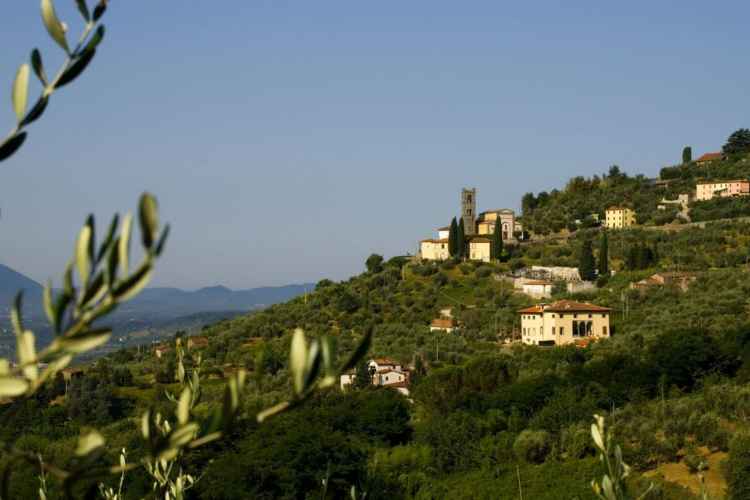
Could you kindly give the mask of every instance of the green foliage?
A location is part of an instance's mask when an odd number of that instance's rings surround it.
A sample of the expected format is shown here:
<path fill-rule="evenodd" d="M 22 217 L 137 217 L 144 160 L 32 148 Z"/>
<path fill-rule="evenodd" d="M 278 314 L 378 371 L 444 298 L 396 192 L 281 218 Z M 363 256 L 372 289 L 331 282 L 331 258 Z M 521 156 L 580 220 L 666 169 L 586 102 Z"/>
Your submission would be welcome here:
<path fill-rule="evenodd" d="M 750 435 L 746 433 L 742 433 L 735 435 L 730 444 L 729 451 L 728 476 L 728 498 L 732 500 L 737 500 L 750 498 Z"/>
<path fill-rule="evenodd" d="M 372 384 L 372 380 L 373 374 L 370 369 L 369 363 L 367 361 L 363 361 L 358 363 L 354 381 L 353 382 L 353 387 L 359 389 L 370 387 Z"/>
<path fill-rule="evenodd" d="M 598 274 L 600 277 L 609 275 L 609 252 L 608 235 L 606 231 L 602 235 L 600 239 L 600 245 L 598 257 Z"/>
<path fill-rule="evenodd" d="M 593 253 L 591 240 L 586 240 L 584 241 L 580 251 L 578 268 L 581 279 L 588 281 L 592 281 L 596 279 L 596 265 Z"/>
<path fill-rule="evenodd" d="M 491 246 L 491 258 L 494 260 L 500 260 L 503 256 L 503 240 L 501 227 L 499 219 L 495 221 L 494 233 L 493 231 Z"/>
<path fill-rule="evenodd" d="M 528 463 L 543 463 L 551 450 L 551 439 L 549 434 L 545 431 L 540 431 L 527 429 L 521 432 L 516 439 L 513 446 L 514 453 L 517 458 Z"/>
<path fill-rule="evenodd" d="M 692 149 L 690 146 L 686 146 L 683 148 L 682 155 L 682 165 L 686 165 L 692 162 Z"/>
<path fill-rule="evenodd" d="M 371 254 L 366 261 L 366 268 L 368 272 L 373 274 L 381 272 L 383 269 L 383 262 L 384 260 L 382 256 L 377 254 Z"/>
<path fill-rule="evenodd" d="M 727 155 L 740 155 L 750 153 L 750 129 L 745 128 L 741 128 L 731 134 L 722 148 L 723 153 Z"/>
<path fill-rule="evenodd" d="M 467 249 L 466 230 L 464 226 L 464 219 L 460 218 L 457 229 L 456 246 L 456 256 L 459 258 L 465 258 Z"/>
<path fill-rule="evenodd" d="M 450 225 L 449 236 L 449 253 L 451 257 L 458 258 L 460 257 L 460 245 L 459 240 L 458 225 L 455 216 L 451 221 Z"/>

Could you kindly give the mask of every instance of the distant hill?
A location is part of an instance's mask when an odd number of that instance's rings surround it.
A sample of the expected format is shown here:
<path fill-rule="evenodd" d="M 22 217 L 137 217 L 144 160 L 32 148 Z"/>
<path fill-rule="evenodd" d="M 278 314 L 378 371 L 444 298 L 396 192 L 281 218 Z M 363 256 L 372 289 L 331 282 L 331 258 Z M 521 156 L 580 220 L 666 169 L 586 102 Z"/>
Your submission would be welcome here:
<path fill-rule="evenodd" d="M 193 291 L 164 287 L 147 288 L 136 298 L 120 307 L 112 316 L 113 322 L 158 323 L 196 314 L 218 312 L 226 314 L 230 311 L 246 312 L 289 300 L 314 288 L 315 283 L 309 283 L 274 287 L 264 287 L 242 290 L 232 290 L 223 286 L 212 286 Z M 7 266 L 0 264 L 0 328 L 7 322 L 12 301 L 19 290 L 24 290 L 25 315 L 31 320 L 42 316 L 42 288 L 40 284 Z"/>
<path fill-rule="evenodd" d="M 142 315 L 147 314 L 158 314 L 163 317 L 178 317 L 200 312 L 233 311 L 247 311 L 261 308 L 278 303 L 284 302 L 313 289 L 315 284 L 309 283 L 272 287 L 265 287 L 242 290 L 232 290 L 223 286 L 216 286 L 203 288 L 193 291 L 187 291 L 176 288 L 158 287 L 145 289 L 141 294 L 126 304 L 119 310 L 118 314 Z"/>
<path fill-rule="evenodd" d="M 38 283 L 31 279 L 5 265 L 0 264 L 0 321 L 8 317 L 11 306 L 18 291 L 24 290 L 24 310 L 26 314 L 33 315 L 41 313 L 41 308 L 42 286 Z"/>

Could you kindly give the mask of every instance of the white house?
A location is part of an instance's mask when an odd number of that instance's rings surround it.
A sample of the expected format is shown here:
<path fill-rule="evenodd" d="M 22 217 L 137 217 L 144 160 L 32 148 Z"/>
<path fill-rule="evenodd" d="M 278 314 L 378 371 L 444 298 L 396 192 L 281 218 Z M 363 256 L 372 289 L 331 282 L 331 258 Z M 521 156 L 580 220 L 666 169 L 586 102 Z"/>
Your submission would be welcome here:
<path fill-rule="evenodd" d="M 548 298 L 552 296 L 552 291 L 553 283 L 545 280 L 527 280 L 521 285 L 523 293 L 534 298 Z"/>
<path fill-rule="evenodd" d="M 368 366 L 372 375 L 372 385 L 387 387 L 394 389 L 407 396 L 410 394 L 408 389 L 410 372 L 399 363 L 389 358 L 376 358 L 368 361 Z M 356 372 L 343 373 L 340 377 L 340 386 L 342 390 L 353 383 L 356 377 Z"/>

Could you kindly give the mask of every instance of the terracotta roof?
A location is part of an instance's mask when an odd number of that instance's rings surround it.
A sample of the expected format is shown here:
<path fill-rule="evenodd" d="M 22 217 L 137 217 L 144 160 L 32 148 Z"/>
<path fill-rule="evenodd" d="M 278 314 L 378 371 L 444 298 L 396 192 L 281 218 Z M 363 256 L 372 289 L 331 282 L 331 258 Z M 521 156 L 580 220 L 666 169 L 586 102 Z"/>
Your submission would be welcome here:
<path fill-rule="evenodd" d="M 523 285 L 552 285 L 553 283 L 549 281 L 543 280 L 530 280 L 525 282 L 524 281 Z"/>
<path fill-rule="evenodd" d="M 704 154 L 696 160 L 695 161 L 697 162 L 718 160 L 723 158 L 723 154 L 720 152 L 714 152 L 710 153 L 706 153 Z"/>
<path fill-rule="evenodd" d="M 491 243 L 491 240 L 487 238 L 481 237 L 475 237 L 470 240 L 470 244 L 475 243 Z"/>
<path fill-rule="evenodd" d="M 382 364 L 385 365 L 397 365 L 401 364 L 391 359 L 386 357 L 387 358 L 375 358 L 370 361 L 372 361 L 380 365 Z"/>
<path fill-rule="evenodd" d="M 525 314 L 539 314 L 543 312 L 608 312 L 612 310 L 609 308 L 603 307 L 588 303 L 584 303 L 567 300 L 561 300 L 551 304 L 540 304 L 524 309 L 519 310 L 518 313 Z"/>
<path fill-rule="evenodd" d="M 446 227 L 441 227 L 436 230 L 441 231 L 450 230 L 450 226 L 444 226 Z"/>
<path fill-rule="evenodd" d="M 436 319 L 433 319 L 431 323 L 432 328 L 433 327 L 440 328 L 452 328 L 454 327 L 454 323 L 452 319 L 444 318 L 440 318 Z"/>
<path fill-rule="evenodd" d="M 519 310 L 518 313 L 525 314 L 541 314 L 544 310 L 542 305 L 536 305 L 523 309 Z"/>
<path fill-rule="evenodd" d="M 632 209 L 628 207 L 612 206 L 606 209 L 607 211 L 624 210 L 632 210 Z"/>
<path fill-rule="evenodd" d="M 420 241 L 423 243 L 427 243 L 425 242 L 434 243 L 448 243 L 449 241 L 449 239 L 425 239 Z"/>

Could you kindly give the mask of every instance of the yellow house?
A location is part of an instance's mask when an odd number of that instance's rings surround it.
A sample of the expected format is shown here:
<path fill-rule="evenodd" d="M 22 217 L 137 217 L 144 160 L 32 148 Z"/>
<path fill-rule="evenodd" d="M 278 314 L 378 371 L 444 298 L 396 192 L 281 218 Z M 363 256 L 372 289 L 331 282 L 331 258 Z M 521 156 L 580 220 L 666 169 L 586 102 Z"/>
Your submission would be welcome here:
<path fill-rule="evenodd" d="M 610 337 L 610 309 L 592 304 L 576 302 L 568 300 L 562 300 L 551 304 L 541 304 L 520 310 L 522 342 L 529 345 L 550 346 L 577 343 L 585 343 L 593 339 L 606 338 Z"/>
<path fill-rule="evenodd" d="M 606 210 L 605 227 L 611 229 L 619 229 L 629 227 L 636 224 L 636 215 L 635 211 L 629 208 L 621 207 L 611 207 Z"/>
<path fill-rule="evenodd" d="M 474 260 L 486 262 L 490 262 L 491 258 L 491 240 L 487 238 L 475 237 L 469 243 L 469 256 L 470 260 Z"/>
<path fill-rule="evenodd" d="M 420 255 L 422 259 L 436 261 L 446 260 L 450 258 L 449 247 L 449 239 L 427 239 L 420 242 Z"/>

